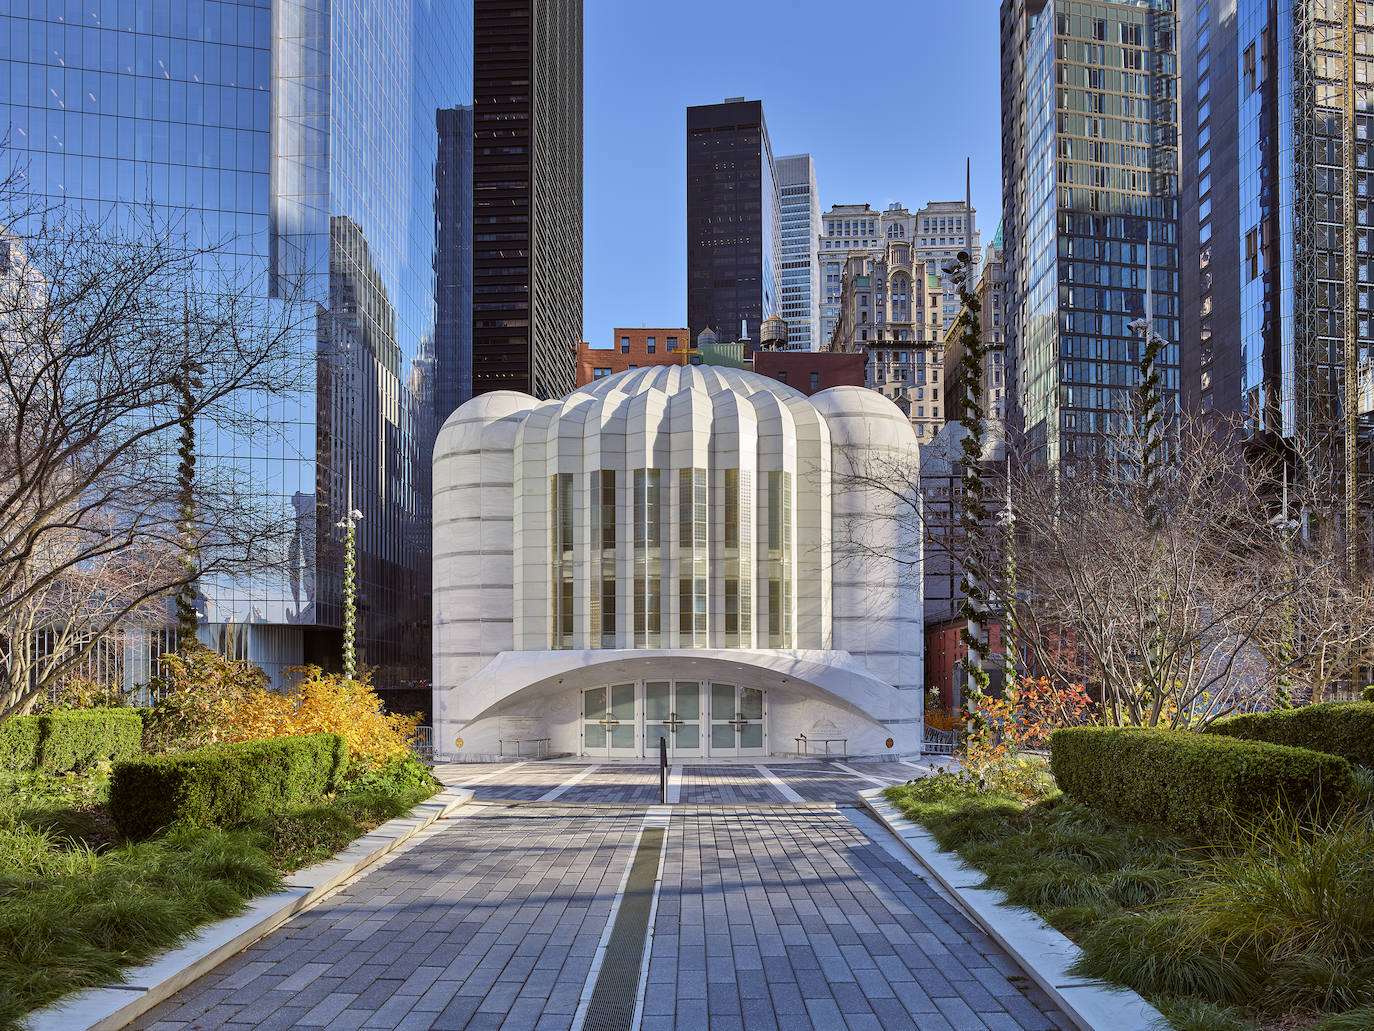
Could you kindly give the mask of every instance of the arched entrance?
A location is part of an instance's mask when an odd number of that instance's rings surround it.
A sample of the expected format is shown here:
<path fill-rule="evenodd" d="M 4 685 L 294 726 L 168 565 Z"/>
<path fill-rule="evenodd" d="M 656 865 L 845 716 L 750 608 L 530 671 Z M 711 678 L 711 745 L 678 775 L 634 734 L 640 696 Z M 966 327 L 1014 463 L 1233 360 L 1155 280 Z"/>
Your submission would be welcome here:
<path fill-rule="evenodd" d="M 642 679 L 594 686 L 581 690 L 582 754 L 592 757 L 625 758 L 657 756 L 660 737 L 666 740 L 670 758 L 738 758 L 768 755 L 765 690 L 723 680 Z"/>

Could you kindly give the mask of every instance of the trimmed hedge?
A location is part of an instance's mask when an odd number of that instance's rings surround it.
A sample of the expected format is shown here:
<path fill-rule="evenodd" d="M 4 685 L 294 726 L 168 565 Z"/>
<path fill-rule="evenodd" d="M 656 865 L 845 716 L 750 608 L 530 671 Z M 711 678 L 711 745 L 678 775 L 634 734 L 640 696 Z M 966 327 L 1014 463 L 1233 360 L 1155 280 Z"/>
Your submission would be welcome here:
<path fill-rule="evenodd" d="M 1061 790 L 1074 799 L 1129 822 L 1162 825 L 1187 835 L 1226 836 L 1241 822 L 1264 816 L 1278 805 L 1320 815 L 1334 810 L 1353 786 L 1352 770 L 1346 759 L 1303 749 L 1176 730 L 1086 727 L 1056 730 L 1050 738 L 1051 769 Z"/>
<path fill-rule="evenodd" d="M 42 732 L 40 722 L 41 716 L 12 716 L 0 723 L 0 768 L 9 771 L 30 771 L 37 768 Z"/>
<path fill-rule="evenodd" d="M 104 760 L 118 761 L 137 757 L 141 753 L 142 719 L 138 712 L 130 709 L 89 709 L 85 710 L 66 710 L 37 715 L 11 717 L 0 723 L 0 768 L 17 771 L 41 771 L 55 773 L 84 770 Z"/>
<path fill-rule="evenodd" d="M 143 838 L 172 825 L 199 827 L 239 825 L 264 812 L 303 801 L 315 799 L 335 790 L 345 767 L 346 745 L 341 735 L 315 734 L 210 746 L 190 752 L 120 763 L 114 768 L 108 810 L 120 832 L 129 838 Z"/>
<path fill-rule="evenodd" d="M 1369 703 L 1374 703 L 1374 683 L 1363 688 L 1362 693 L 1362 701 Z"/>
<path fill-rule="evenodd" d="M 1241 739 L 1302 748 L 1340 756 L 1357 765 L 1374 767 L 1374 704 L 1333 702 L 1265 713 L 1240 715 L 1218 720 L 1207 728 L 1207 733 Z"/>

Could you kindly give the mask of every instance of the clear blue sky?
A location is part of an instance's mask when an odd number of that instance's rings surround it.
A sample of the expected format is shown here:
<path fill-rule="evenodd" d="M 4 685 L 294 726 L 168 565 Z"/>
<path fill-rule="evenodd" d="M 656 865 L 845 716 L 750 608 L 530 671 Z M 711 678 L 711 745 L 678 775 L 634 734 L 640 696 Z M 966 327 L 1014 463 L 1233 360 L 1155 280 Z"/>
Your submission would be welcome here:
<path fill-rule="evenodd" d="M 822 211 L 834 203 L 903 203 L 912 209 L 930 200 L 963 198 L 965 157 L 973 160 L 973 198 L 985 244 L 1000 216 L 1000 92 L 997 0 L 884 0 L 847 7 L 804 0 L 698 0 L 688 3 L 635 0 L 585 0 L 585 183 L 584 335 L 594 345 L 607 346 L 614 326 L 679 326 L 685 321 L 685 108 L 734 96 L 762 99 L 775 156 L 808 152 L 815 158 Z"/>

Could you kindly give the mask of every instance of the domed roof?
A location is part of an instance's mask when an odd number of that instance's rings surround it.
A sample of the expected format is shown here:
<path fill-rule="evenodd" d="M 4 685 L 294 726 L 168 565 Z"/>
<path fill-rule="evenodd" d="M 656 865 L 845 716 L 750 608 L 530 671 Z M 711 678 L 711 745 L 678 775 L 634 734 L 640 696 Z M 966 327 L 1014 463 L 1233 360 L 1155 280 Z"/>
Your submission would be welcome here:
<path fill-rule="evenodd" d="M 604 399 L 614 393 L 630 396 L 654 392 L 672 394 L 690 390 L 699 390 L 712 394 L 723 391 L 729 391 L 746 397 L 763 391 L 779 398 L 801 397 L 800 392 L 774 379 L 750 371 L 722 366 L 701 365 L 669 366 L 647 366 L 607 376 L 575 390 L 564 398 L 564 404 L 574 404 L 583 398 L 591 397 Z"/>

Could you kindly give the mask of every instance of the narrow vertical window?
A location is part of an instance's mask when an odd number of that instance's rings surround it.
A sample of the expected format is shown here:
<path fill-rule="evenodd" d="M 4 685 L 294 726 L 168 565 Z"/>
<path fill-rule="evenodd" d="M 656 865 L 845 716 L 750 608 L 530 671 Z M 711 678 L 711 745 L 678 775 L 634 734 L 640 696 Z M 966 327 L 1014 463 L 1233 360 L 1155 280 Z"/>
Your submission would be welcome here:
<path fill-rule="evenodd" d="M 552 648 L 571 648 L 573 644 L 574 623 L 573 556 L 573 491 L 571 474 L 555 474 L 550 477 L 551 613 L 550 639 Z"/>
<path fill-rule="evenodd" d="M 701 468 L 679 469 L 679 642 L 681 647 L 705 647 L 707 643 L 707 593 L 708 571 L 707 534 L 707 472 Z"/>
<path fill-rule="evenodd" d="M 792 521 L 791 474 L 783 471 L 772 471 L 767 474 L 766 496 L 768 537 L 767 545 L 768 617 L 769 648 L 791 648 L 793 627 L 792 536 Z"/>
<path fill-rule="evenodd" d="M 633 619 L 635 647 L 661 647 L 662 586 L 661 577 L 661 472 L 657 469 L 634 470 L 634 606 Z"/>
<path fill-rule="evenodd" d="M 752 549 L 753 533 L 752 529 L 753 507 L 750 503 L 752 492 L 751 475 L 746 471 L 728 468 L 724 473 L 723 537 L 724 551 L 724 642 L 726 647 L 748 647 L 752 645 L 753 563 Z"/>
<path fill-rule="evenodd" d="M 591 641 L 593 647 L 616 648 L 616 583 L 615 562 L 616 540 L 616 473 L 612 470 L 601 470 L 590 473 L 591 540 L 593 584 L 591 590 Z"/>

